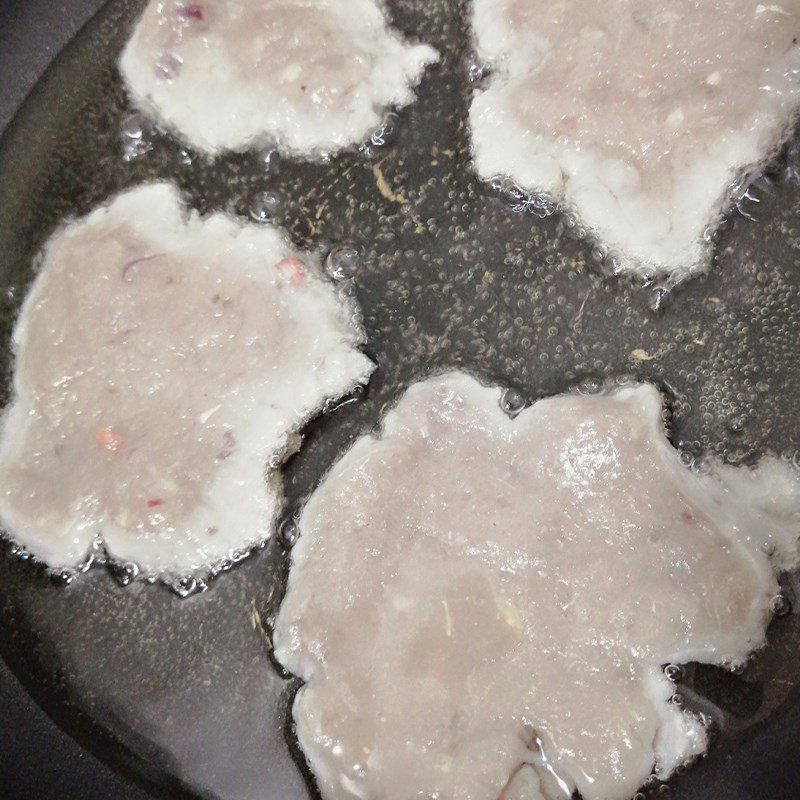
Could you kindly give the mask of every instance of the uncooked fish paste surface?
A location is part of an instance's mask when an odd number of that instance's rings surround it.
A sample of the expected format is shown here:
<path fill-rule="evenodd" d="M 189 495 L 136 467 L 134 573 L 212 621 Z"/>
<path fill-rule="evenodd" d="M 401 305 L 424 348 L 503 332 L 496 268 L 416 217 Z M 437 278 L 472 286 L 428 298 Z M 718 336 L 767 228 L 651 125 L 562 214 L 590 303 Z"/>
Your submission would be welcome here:
<path fill-rule="evenodd" d="M 494 800 L 500 796 L 566 800 L 576 788 L 586 800 L 628 799 L 654 770 L 662 777 L 707 746 L 705 730 L 697 720 L 668 701 L 673 689 L 661 669 L 668 662 L 738 663 L 762 643 L 777 582 L 765 549 L 777 552 L 784 566 L 794 561 L 800 522 L 800 485 L 790 466 L 768 458 L 755 470 L 719 466 L 704 476 L 686 468 L 663 434 L 660 394 L 650 385 L 630 385 L 599 396 L 565 395 L 537 402 L 512 420 L 499 409 L 500 394 L 460 372 L 414 384 L 387 417 L 381 435 L 362 437 L 334 467 L 303 509 L 289 584 L 274 636 L 278 660 L 306 682 L 293 705 L 299 740 L 326 799 L 403 800 L 413 796 L 449 800 Z"/>
<path fill-rule="evenodd" d="M 15 327 L 15 398 L 4 414 L 0 447 L 0 521 L 7 532 L 52 567 L 74 566 L 85 557 L 96 536 L 101 534 L 112 555 L 149 571 L 183 574 L 210 565 L 266 537 L 281 499 L 274 469 L 300 425 L 329 398 L 338 397 L 369 377 L 373 364 L 357 349 L 363 338 L 353 307 L 322 276 L 314 256 L 293 252 L 277 229 L 240 222 L 220 212 L 205 218 L 182 208 L 177 191 L 166 183 L 137 187 L 56 233 L 45 248 L 42 265 Z"/>
<path fill-rule="evenodd" d="M 332 152 L 364 139 L 380 122 L 386 107 L 407 105 L 413 98 L 411 87 L 419 80 L 426 65 L 438 59 L 435 50 L 425 45 L 407 43 L 388 27 L 382 7 L 376 0 L 219 0 L 199 3 L 151 0 L 121 57 L 120 68 L 135 102 L 203 151 L 238 150 L 270 140 L 302 153 Z"/>
<path fill-rule="evenodd" d="M 623 268 L 646 271 L 686 272 L 703 264 L 708 255 L 707 235 L 717 224 L 739 176 L 757 167 L 787 134 L 800 97 L 800 45 L 800 1 L 765 4 L 749 0 L 612 0 L 600 3 L 587 0 L 473 0 L 473 25 L 479 55 L 493 70 L 485 89 L 477 92 L 470 109 L 475 163 L 482 176 L 507 175 L 530 192 L 544 192 L 571 207 L 586 227 L 614 254 Z"/>

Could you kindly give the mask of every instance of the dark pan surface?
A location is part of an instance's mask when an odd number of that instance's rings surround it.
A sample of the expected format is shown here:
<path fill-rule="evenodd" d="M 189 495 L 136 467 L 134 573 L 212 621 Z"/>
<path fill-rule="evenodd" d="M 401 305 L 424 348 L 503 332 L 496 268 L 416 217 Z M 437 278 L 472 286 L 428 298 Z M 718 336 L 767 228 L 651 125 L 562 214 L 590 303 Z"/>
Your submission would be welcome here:
<path fill-rule="evenodd" d="M 795 176 L 800 160 L 792 145 L 776 159 L 748 202 L 722 226 L 714 266 L 653 311 L 654 290 L 603 274 L 588 244 L 561 213 L 541 219 L 495 197 L 470 171 L 467 129 L 469 40 L 463 0 L 388 0 L 397 27 L 436 46 L 444 56 L 421 85 L 418 103 L 401 113 L 395 141 L 367 153 L 346 153 L 327 163 L 310 164 L 253 153 L 204 162 L 161 133 L 148 137 L 153 149 L 128 162 L 122 160 L 121 128 L 130 111 L 114 65 L 141 2 L 112 2 L 56 61 L 7 132 L 0 149 L 0 273 L 3 365 L 14 315 L 31 277 L 30 262 L 61 218 L 84 213 L 112 193 L 147 179 L 172 177 L 201 211 L 226 207 L 244 215 L 266 190 L 282 199 L 277 216 L 299 246 L 325 248 L 352 242 L 362 254 L 353 277 L 378 369 L 363 400 L 346 404 L 307 426 L 305 445 L 285 470 L 285 491 L 296 508 L 347 445 L 373 426 L 410 383 L 432 371 L 458 365 L 493 383 L 519 388 L 530 400 L 563 390 L 582 380 L 629 373 L 659 383 L 673 399 L 673 440 L 692 452 L 715 451 L 731 462 L 747 461 L 768 450 L 792 457 L 800 444 L 797 350 L 800 343 L 800 185 Z M 166 796 L 290 800 L 314 796 L 293 743 L 288 709 L 297 683 L 280 677 L 270 661 L 268 627 L 280 600 L 289 554 L 277 539 L 200 594 L 182 601 L 163 588 L 138 582 L 122 587 L 104 570 L 93 570 L 68 587 L 55 585 L 37 565 L 18 561 L 7 546 L 0 562 L 0 652 L 34 697 L 59 724 L 105 759 Z M 770 645 L 741 676 L 706 667 L 690 668 L 688 683 L 720 708 L 723 733 L 706 763 L 669 782 L 674 799 L 796 798 L 800 793 L 800 623 L 793 614 L 775 620 L 769 631 Z M 391 189 L 379 192 L 379 174 Z"/>

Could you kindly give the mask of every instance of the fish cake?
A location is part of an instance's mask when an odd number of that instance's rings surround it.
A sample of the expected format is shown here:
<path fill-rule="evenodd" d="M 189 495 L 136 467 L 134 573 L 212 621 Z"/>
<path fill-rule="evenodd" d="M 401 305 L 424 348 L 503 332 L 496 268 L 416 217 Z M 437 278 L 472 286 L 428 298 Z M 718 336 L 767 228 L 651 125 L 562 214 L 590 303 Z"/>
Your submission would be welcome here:
<path fill-rule="evenodd" d="M 418 82 L 425 67 L 439 57 L 428 45 L 407 43 L 389 27 L 377 0 L 218 0 L 210 4 L 151 0 L 139 21 L 121 57 L 120 69 L 134 102 L 184 138 L 192 146 L 207 153 L 242 149 L 272 141 L 297 153 L 311 155 L 334 152 L 366 138 L 380 123 L 386 107 L 407 105 L 413 100 L 412 86 Z"/>
<path fill-rule="evenodd" d="M 486 84 L 477 91 L 469 108 L 475 166 L 482 177 L 509 176 L 526 191 L 546 194 L 567 206 L 624 270 L 682 275 L 705 265 L 709 256 L 708 239 L 730 202 L 733 186 L 756 170 L 788 134 L 800 97 L 800 45 L 800 1 L 790 0 L 773 5 L 739 0 L 678 0 L 666 4 L 653 0 L 614 0 L 603 4 L 580 0 L 474 0 L 473 25 L 478 55 L 493 69 Z"/>
<path fill-rule="evenodd" d="M 204 218 L 183 208 L 176 188 L 159 182 L 132 189 L 80 220 L 67 224 L 46 244 L 40 269 L 14 329 L 14 399 L 4 415 L 0 440 L 0 521 L 8 534 L 53 568 L 80 564 L 99 535 L 115 559 L 133 562 L 146 572 L 186 574 L 221 561 L 267 537 L 282 500 L 276 467 L 292 446 L 297 430 L 331 398 L 339 397 L 367 380 L 374 366 L 358 349 L 365 339 L 352 300 L 339 296 L 313 255 L 296 252 L 276 229 L 216 213 Z"/>
<path fill-rule="evenodd" d="M 436 797 L 442 800 L 496 800 L 499 796 L 568 800 L 576 789 L 585 800 L 622 800 L 631 796 L 653 771 L 662 778 L 707 747 L 706 731 L 698 720 L 668 700 L 675 690 L 662 671 L 663 664 L 693 661 L 733 665 L 764 644 L 772 597 L 779 591 L 774 568 L 796 563 L 800 515 L 800 482 L 789 465 L 767 458 L 755 469 L 718 466 L 708 475 L 687 469 L 664 435 L 660 394 L 650 385 L 630 385 L 597 396 L 570 394 L 539 401 L 512 420 L 499 407 L 500 393 L 463 373 L 451 373 L 413 385 L 386 417 L 380 434 L 365 436 L 334 466 L 302 510 L 287 591 L 273 635 L 277 660 L 305 681 L 292 707 L 299 740 L 326 800 Z M 779 554 L 773 564 L 764 549 Z"/>

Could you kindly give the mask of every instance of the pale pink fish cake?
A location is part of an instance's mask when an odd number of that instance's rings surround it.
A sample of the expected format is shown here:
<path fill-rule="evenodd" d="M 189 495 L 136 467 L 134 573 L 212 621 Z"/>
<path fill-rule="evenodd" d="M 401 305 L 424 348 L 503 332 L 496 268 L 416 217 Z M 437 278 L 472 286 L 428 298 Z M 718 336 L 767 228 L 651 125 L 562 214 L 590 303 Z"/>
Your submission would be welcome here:
<path fill-rule="evenodd" d="M 787 134 L 800 96 L 800 46 L 800 1 L 766 4 L 736 0 L 683 0 L 666 4 L 653 0 L 619 1 L 603 4 L 577 0 L 475 0 L 473 17 L 474 33 L 480 55 L 495 68 L 486 89 L 476 94 L 470 111 L 476 166 L 484 177 L 507 174 L 528 190 L 545 192 L 565 201 L 596 237 L 618 255 L 627 269 L 688 271 L 704 263 L 708 251 L 703 233 L 718 222 L 739 173 L 756 168 Z"/>
<path fill-rule="evenodd" d="M 374 0 L 230 0 L 193 4 L 151 0 L 120 59 L 121 70 L 135 102 L 204 151 L 242 149 L 272 139 L 292 149 L 307 153 L 331 152 L 364 139 L 381 121 L 381 108 L 406 105 L 413 100 L 412 86 L 419 80 L 426 65 L 436 60 L 435 50 L 425 45 L 407 43 L 389 29 L 380 4 Z"/>
<path fill-rule="evenodd" d="M 113 555 L 152 571 L 186 572 L 208 566 L 266 537 L 281 500 L 268 460 L 279 461 L 300 424 L 323 405 L 366 379 L 373 365 L 357 350 L 363 335 L 353 320 L 354 309 L 321 277 L 314 257 L 293 252 L 276 230 L 216 214 L 205 219 L 183 212 L 176 190 L 162 183 L 136 188 L 55 235 L 46 248 L 43 264 L 15 329 L 15 401 L 5 416 L 0 453 L 0 518 L 8 532 L 53 567 L 75 565 L 88 552 L 94 536 L 101 534 Z"/>
<path fill-rule="evenodd" d="M 500 393 L 461 373 L 450 373 L 412 386 L 385 419 L 382 434 L 361 438 L 334 467 L 307 503 L 299 521 L 301 532 L 275 634 L 276 655 L 283 665 L 306 681 L 293 706 L 299 739 L 325 799 L 402 800 L 415 796 L 454 800 L 568 799 L 576 788 L 586 800 L 622 800 L 631 796 L 654 770 L 662 777 L 707 746 L 703 725 L 667 701 L 673 690 L 661 667 L 670 662 L 738 663 L 762 643 L 777 580 L 762 545 L 772 535 L 786 565 L 796 562 L 800 515 L 800 482 L 788 466 L 768 458 L 755 470 L 719 466 L 711 475 L 698 475 L 685 467 L 663 433 L 660 396 L 652 386 L 632 385 L 598 396 L 567 395 L 540 401 L 511 420 L 499 408 Z"/>

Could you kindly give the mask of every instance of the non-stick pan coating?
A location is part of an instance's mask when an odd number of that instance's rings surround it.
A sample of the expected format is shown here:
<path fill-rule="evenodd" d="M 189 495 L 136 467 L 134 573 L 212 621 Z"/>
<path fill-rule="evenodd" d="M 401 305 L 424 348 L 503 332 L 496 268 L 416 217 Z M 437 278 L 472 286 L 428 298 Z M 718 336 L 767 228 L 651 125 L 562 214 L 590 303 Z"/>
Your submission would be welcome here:
<path fill-rule="evenodd" d="M 284 471 L 289 508 L 296 508 L 342 451 L 360 434 L 373 428 L 408 385 L 432 371 L 461 366 L 489 382 L 520 389 L 531 401 L 582 381 L 629 373 L 660 384 L 671 399 L 673 442 L 695 453 L 712 450 L 735 464 L 771 450 L 792 458 L 800 443 L 797 351 L 800 338 L 800 185 L 795 175 L 800 159 L 791 145 L 776 159 L 750 199 L 722 225 L 710 274 L 695 278 L 653 311 L 654 290 L 603 274 L 589 243 L 563 213 L 543 218 L 516 211 L 476 178 L 470 167 L 466 121 L 470 44 L 464 0 L 388 0 L 391 15 L 398 28 L 439 48 L 443 59 L 422 82 L 417 103 L 401 113 L 395 140 L 370 152 L 349 152 L 324 163 L 305 163 L 255 152 L 204 162 L 164 134 L 152 136 L 152 150 L 129 162 L 123 161 L 120 131 L 130 112 L 114 63 L 141 2 L 111 2 L 56 61 L 5 135 L 0 150 L 0 275 L 3 354 L 19 304 L 32 275 L 31 260 L 62 218 L 86 212 L 114 192 L 147 179 L 172 177 L 201 211 L 224 208 L 244 214 L 265 190 L 282 198 L 278 218 L 299 246 L 326 249 L 349 242 L 362 253 L 353 281 L 369 336 L 368 352 L 380 365 L 363 400 L 346 404 L 308 425 L 304 447 Z M 171 796 L 290 799 L 314 796 L 292 736 L 288 709 L 297 684 L 278 675 L 269 657 L 269 623 L 278 606 L 290 555 L 278 540 L 217 580 L 205 594 L 182 601 L 163 588 L 138 582 L 122 587 L 103 569 L 92 570 L 68 587 L 54 585 L 39 567 L 11 556 L 0 560 L 0 652 L 44 708 L 66 729 L 104 758 Z M 673 798 L 751 800 L 770 783 L 774 800 L 800 794 L 800 776 L 795 775 L 800 731 L 800 624 L 793 613 L 772 623 L 769 648 L 739 677 L 706 666 L 690 670 L 690 684 L 724 711 L 723 732 L 707 762 L 670 782 Z"/>

